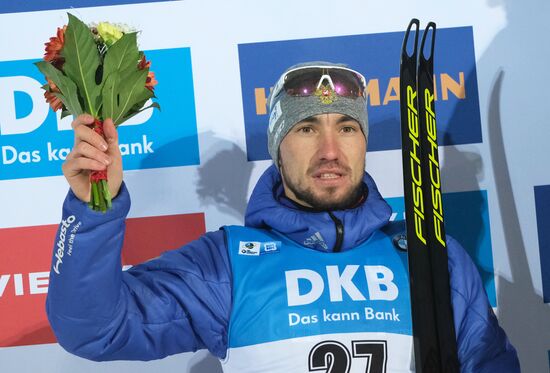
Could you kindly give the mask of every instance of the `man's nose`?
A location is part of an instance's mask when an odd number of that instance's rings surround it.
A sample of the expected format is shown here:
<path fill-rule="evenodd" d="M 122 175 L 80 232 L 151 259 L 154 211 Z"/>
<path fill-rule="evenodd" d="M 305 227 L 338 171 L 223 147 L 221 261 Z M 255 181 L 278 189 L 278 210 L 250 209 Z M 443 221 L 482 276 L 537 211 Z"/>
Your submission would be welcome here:
<path fill-rule="evenodd" d="M 318 155 L 320 159 L 325 160 L 334 160 L 338 159 L 339 153 L 340 152 L 338 140 L 336 135 L 331 131 L 322 132 L 319 138 L 319 142 Z"/>

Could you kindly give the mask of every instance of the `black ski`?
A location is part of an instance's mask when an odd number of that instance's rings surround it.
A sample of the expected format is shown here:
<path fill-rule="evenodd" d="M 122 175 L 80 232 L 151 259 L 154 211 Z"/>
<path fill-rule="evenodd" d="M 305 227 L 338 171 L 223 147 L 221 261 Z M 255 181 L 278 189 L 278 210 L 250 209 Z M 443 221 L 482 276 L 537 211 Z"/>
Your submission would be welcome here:
<path fill-rule="evenodd" d="M 427 247 L 427 239 L 425 219 L 424 192 L 422 186 L 424 168 L 421 167 L 420 140 L 420 127 L 418 119 L 417 67 L 419 20 L 413 19 L 408 27 L 404 38 L 401 58 L 400 75 L 400 96 L 402 152 L 405 210 L 411 301 L 416 372 L 424 373 L 440 372 L 439 344 L 437 335 L 436 322 L 430 260 Z M 415 27 L 413 45 L 409 46 L 412 27 Z M 407 51 L 408 47 L 412 47 L 410 55 Z"/>
<path fill-rule="evenodd" d="M 434 82 L 434 58 L 436 30 L 436 23 L 430 22 L 425 29 L 419 51 L 418 74 L 418 91 L 419 121 L 422 135 L 421 139 L 423 178 L 423 185 L 425 200 L 427 244 L 430 257 L 432 280 L 435 302 L 435 311 L 440 350 L 441 371 L 447 373 L 459 373 L 459 368 L 452 305 L 451 305 L 446 238 L 444 226 L 441 185 L 436 124 Z M 431 41 L 428 55 L 426 52 L 427 42 L 431 29 Z"/>
<path fill-rule="evenodd" d="M 425 29 L 420 47 L 418 49 L 419 21 L 413 18 L 408 26 L 403 42 L 400 73 L 400 99 L 404 192 L 409 264 L 409 269 L 416 371 L 425 373 L 440 372 L 450 373 L 459 372 L 453 317 L 450 296 L 447 252 L 443 219 L 441 184 L 439 165 L 434 98 L 433 61 L 436 25 L 431 21 Z M 431 45 L 425 44 L 431 34 Z M 429 47 L 428 59 L 426 55 L 426 47 Z M 409 39 L 413 31 L 415 39 Z"/>

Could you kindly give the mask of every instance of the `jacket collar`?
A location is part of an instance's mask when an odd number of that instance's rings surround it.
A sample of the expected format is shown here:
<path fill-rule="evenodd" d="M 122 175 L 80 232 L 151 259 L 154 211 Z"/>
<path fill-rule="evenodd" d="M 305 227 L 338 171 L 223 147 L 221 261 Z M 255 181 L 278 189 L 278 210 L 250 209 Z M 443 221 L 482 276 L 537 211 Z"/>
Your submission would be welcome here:
<path fill-rule="evenodd" d="M 260 178 L 250 198 L 245 217 L 245 225 L 250 227 L 276 230 L 301 245 L 322 251 L 332 251 L 337 238 L 334 221 L 327 211 L 319 212 L 301 208 L 285 197 L 281 177 L 276 167 L 272 164 Z M 381 196 L 374 181 L 366 171 L 363 180 L 368 191 L 363 202 L 356 207 L 348 210 L 331 211 L 332 214 L 342 222 L 344 229 L 343 243 L 340 251 L 346 251 L 359 245 L 368 239 L 372 233 L 388 223 L 391 213 L 391 208 Z"/>

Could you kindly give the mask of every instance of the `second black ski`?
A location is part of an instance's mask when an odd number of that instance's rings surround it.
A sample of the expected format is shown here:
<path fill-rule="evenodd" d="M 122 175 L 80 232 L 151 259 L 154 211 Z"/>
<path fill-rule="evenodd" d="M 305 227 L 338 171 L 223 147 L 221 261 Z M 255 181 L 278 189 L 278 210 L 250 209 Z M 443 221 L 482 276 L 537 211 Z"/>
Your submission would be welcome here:
<path fill-rule="evenodd" d="M 428 24 L 423 34 L 421 45 L 418 48 L 419 28 L 419 20 L 412 19 L 407 29 L 402 48 L 400 74 L 400 96 L 402 151 L 410 284 L 416 371 L 426 373 L 439 372 L 450 373 L 459 372 L 455 334 L 450 294 L 447 252 L 443 216 L 441 185 L 437 139 L 433 74 L 433 65 L 436 25 L 432 21 Z"/>

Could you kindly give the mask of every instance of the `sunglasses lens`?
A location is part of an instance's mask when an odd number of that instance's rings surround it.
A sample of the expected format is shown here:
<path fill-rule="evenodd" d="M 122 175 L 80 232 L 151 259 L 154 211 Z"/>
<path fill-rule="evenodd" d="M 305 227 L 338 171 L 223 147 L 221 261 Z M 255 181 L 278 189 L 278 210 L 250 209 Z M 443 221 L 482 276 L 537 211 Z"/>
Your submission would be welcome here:
<path fill-rule="evenodd" d="M 333 70 L 328 72 L 330 76 L 334 85 L 334 89 L 337 95 L 347 97 L 358 97 L 362 95 L 361 83 L 358 77 L 353 73 L 349 71 L 341 70 Z"/>
<path fill-rule="evenodd" d="M 300 71 L 292 72 L 287 76 L 285 82 L 284 87 L 287 93 L 292 96 L 308 96 L 313 95 L 316 89 L 321 76 L 320 74 L 320 70 L 316 69 L 305 69 Z"/>
<path fill-rule="evenodd" d="M 330 85 L 339 96 L 356 98 L 363 94 L 363 85 L 359 77 L 352 71 L 341 69 L 306 68 L 290 72 L 285 79 L 284 88 L 287 94 L 294 96 L 309 96 L 314 95 L 320 83 L 325 86 Z"/>

